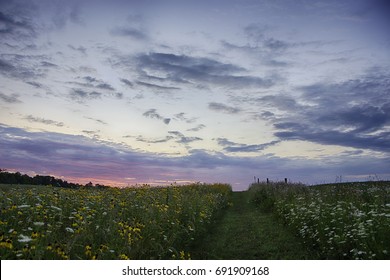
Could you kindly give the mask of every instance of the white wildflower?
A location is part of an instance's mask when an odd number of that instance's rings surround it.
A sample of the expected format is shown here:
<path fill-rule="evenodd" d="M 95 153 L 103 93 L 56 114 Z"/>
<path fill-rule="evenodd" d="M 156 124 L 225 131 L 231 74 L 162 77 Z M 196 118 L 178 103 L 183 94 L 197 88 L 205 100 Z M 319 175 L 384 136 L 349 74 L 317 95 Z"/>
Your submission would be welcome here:
<path fill-rule="evenodd" d="M 24 208 L 28 208 L 31 206 L 29 205 L 26 204 L 18 206 L 19 209 Z"/>
<path fill-rule="evenodd" d="M 25 243 L 29 242 L 33 239 L 29 237 L 22 234 L 20 234 L 19 237 L 18 241 L 24 243 Z"/>
<path fill-rule="evenodd" d="M 67 232 L 74 233 L 74 230 L 72 228 L 68 227 L 65 228 L 65 229 Z"/>
<path fill-rule="evenodd" d="M 44 222 L 34 222 L 33 224 L 36 226 L 43 226 L 44 224 Z"/>

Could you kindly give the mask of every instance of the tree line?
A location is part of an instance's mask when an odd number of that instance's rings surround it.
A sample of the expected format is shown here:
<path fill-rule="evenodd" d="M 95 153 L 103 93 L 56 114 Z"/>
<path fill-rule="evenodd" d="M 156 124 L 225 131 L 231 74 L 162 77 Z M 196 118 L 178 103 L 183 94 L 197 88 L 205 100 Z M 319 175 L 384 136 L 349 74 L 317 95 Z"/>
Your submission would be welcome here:
<path fill-rule="evenodd" d="M 33 185 L 47 185 L 55 187 L 72 188 L 88 187 L 107 188 L 108 186 L 97 184 L 95 185 L 91 182 L 84 185 L 76 183 L 67 182 L 66 180 L 59 179 L 52 176 L 48 176 L 36 175 L 33 178 L 26 174 L 22 174 L 19 172 L 8 172 L 4 169 L 0 169 L 0 184 L 10 184 Z"/>

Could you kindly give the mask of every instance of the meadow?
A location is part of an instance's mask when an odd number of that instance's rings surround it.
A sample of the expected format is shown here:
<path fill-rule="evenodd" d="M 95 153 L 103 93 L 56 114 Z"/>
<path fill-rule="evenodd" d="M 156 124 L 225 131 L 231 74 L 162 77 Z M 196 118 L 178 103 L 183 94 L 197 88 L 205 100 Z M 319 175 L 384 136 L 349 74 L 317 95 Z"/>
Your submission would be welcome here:
<path fill-rule="evenodd" d="M 252 203 L 256 204 L 261 211 L 274 213 L 289 228 L 295 232 L 319 259 L 390 259 L 390 182 L 379 182 L 342 183 L 325 185 L 307 186 L 296 184 L 273 183 L 269 184 L 263 183 L 252 185 L 249 190 Z"/>
<path fill-rule="evenodd" d="M 205 234 L 214 221 L 228 205 L 232 187 L 225 184 L 192 184 L 194 185 L 153 188 L 147 186 L 127 188 L 79 188 L 73 189 L 48 186 L 0 185 L 0 259 L 171 259 L 191 259 L 189 248 Z"/>
<path fill-rule="evenodd" d="M 144 260 L 153 259 L 390 259 L 390 182 L 341 183 L 325 185 L 309 186 L 281 182 L 252 184 L 247 192 L 233 192 L 228 184 L 195 184 L 183 186 L 156 187 L 142 186 L 126 188 L 107 188 L 85 187 L 70 188 L 36 185 L 0 185 L 0 259 L 140 259 Z"/>

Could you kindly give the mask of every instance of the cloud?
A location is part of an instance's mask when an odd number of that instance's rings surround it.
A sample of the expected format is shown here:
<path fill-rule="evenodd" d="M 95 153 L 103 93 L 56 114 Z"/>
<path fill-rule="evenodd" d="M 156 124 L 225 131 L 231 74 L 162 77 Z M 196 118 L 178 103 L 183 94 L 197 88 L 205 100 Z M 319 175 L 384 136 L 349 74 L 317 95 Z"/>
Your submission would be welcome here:
<path fill-rule="evenodd" d="M 45 5 L 52 9 L 51 13 L 52 17 L 52 22 L 56 29 L 62 29 L 70 22 L 77 24 L 82 25 L 84 24 L 81 7 L 78 1 L 65 2 L 59 1 L 55 1 L 52 4 L 51 1 Z"/>
<path fill-rule="evenodd" d="M 274 135 L 281 139 L 286 140 L 299 139 L 327 145 L 337 145 L 361 149 L 367 149 L 385 152 L 390 152 L 390 133 L 388 129 L 390 122 L 390 81 L 385 73 L 370 71 L 361 77 L 337 83 L 318 83 L 298 88 L 303 94 L 299 97 L 288 97 L 283 95 L 267 96 L 258 99 L 259 102 L 273 106 L 282 112 L 279 116 L 270 119 L 277 131 Z"/>
<path fill-rule="evenodd" d="M 163 86 L 155 84 L 143 82 L 141 81 L 137 81 L 136 84 L 141 86 L 153 89 L 162 90 L 176 90 L 181 89 L 177 87 Z"/>
<path fill-rule="evenodd" d="M 246 69 L 236 65 L 228 63 L 224 63 L 211 59 L 203 57 L 195 57 L 183 55 L 178 55 L 167 53 L 150 53 L 137 56 L 139 74 L 152 71 L 160 74 L 159 77 L 164 80 L 176 83 L 182 83 L 202 85 L 206 84 L 220 86 L 230 88 L 255 87 L 262 88 L 267 88 L 273 85 L 275 81 L 271 79 L 245 75 L 239 75 L 239 73 L 246 72 Z"/>
<path fill-rule="evenodd" d="M 43 85 L 40 83 L 33 81 L 30 81 L 26 82 L 26 83 L 31 85 L 36 88 L 43 88 Z"/>
<path fill-rule="evenodd" d="M 29 69 L 25 67 L 21 66 L 16 66 L 11 62 L 0 58 L 0 73 L 5 76 L 8 77 L 20 79 L 35 77 L 35 73 Z"/>
<path fill-rule="evenodd" d="M 300 131 L 294 130 L 294 128 L 284 131 L 274 133 L 274 135 L 278 137 L 283 140 L 301 140 L 313 142 L 326 145 L 338 145 L 342 146 L 355 148 L 360 149 L 368 149 L 390 153 L 390 132 L 383 132 L 373 136 L 364 136 L 358 135 L 351 133 L 346 132 L 342 132 L 335 130 L 328 130 L 314 129 L 310 127 L 305 127 L 301 125 L 296 125 L 295 127 L 299 126 L 303 129 Z"/>
<path fill-rule="evenodd" d="M 54 125 L 58 127 L 63 127 L 64 125 L 64 123 L 63 122 L 59 122 L 47 119 L 36 117 L 31 116 L 33 115 L 29 115 L 23 118 L 31 122 L 33 122 L 45 124 L 50 125 Z"/>
<path fill-rule="evenodd" d="M 181 121 L 185 121 L 187 123 L 191 123 L 195 122 L 197 118 L 192 117 L 192 118 L 187 117 L 186 114 L 187 113 L 182 112 L 174 115 L 175 119 Z"/>
<path fill-rule="evenodd" d="M 70 93 L 70 96 L 75 99 L 79 101 L 95 99 L 101 98 L 103 94 L 99 92 L 95 91 L 87 91 L 80 89 L 72 89 Z"/>
<path fill-rule="evenodd" d="M 91 120 L 100 124 L 106 125 L 109 123 L 107 123 L 102 120 L 90 117 L 88 117 L 84 116 L 85 119 L 87 119 Z"/>
<path fill-rule="evenodd" d="M 82 82 L 72 81 L 68 82 L 68 84 L 74 84 L 78 86 L 84 88 L 75 88 L 71 89 L 70 96 L 77 99 L 79 101 L 90 99 L 94 99 L 101 98 L 104 96 L 112 96 L 118 99 L 123 99 L 123 93 L 115 92 L 115 88 L 111 85 L 107 83 L 100 79 L 94 77 L 88 76 L 78 77 L 80 79 L 81 77 Z"/>
<path fill-rule="evenodd" d="M 15 94 L 9 95 L 4 94 L 0 92 L 0 100 L 4 101 L 4 102 L 12 104 L 15 103 L 22 103 L 22 102 L 19 98 L 18 100 L 19 95 Z"/>
<path fill-rule="evenodd" d="M 163 117 L 159 114 L 158 114 L 156 109 L 151 109 L 143 113 L 143 116 L 151 118 L 153 118 L 161 120 L 166 124 L 168 125 L 170 123 L 171 119 L 169 118 L 165 118 Z"/>
<path fill-rule="evenodd" d="M 86 87 L 91 87 L 95 88 L 100 89 L 111 91 L 115 91 L 115 90 L 111 85 L 107 83 L 102 80 L 89 76 L 84 76 L 86 77 L 81 78 L 87 82 L 85 83 L 75 83 Z"/>
<path fill-rule="evenodd" d="M 84 55 L 87 55 L 87 50 L 86 48 L 82 46 L 76 47 L 70 44 L 69 43 L 68 47 L 73 50 L 76 51 L 77 51 Z"/>
<path fill-rule="evenodd" d="M 241 110 L 241 109 L 237 107 L 234 107 L 228 106 L 224 104 L 215 102 L 210 102 L 208 108 L 211 110 L 224 113 L 231 114 L 236 114 L 242 111 Z"/>
<path fill-rule="evenodd" d="M 111 34 L 115 36 L 119 36 L 128 37 L 133 39 L 142 40 L 147 40 L 148 38 L 148 37 L 145 32 L 135 28 L 129 27 L 116 27 L 112 29 L 110 33 Z"/>
<path fill-rule="evenodd" d="M 206 127 L 205 125 L 201 124 L 199 124 L 199 125 L 193 128 L 189 129 L 186 130 L 188 131 L 192 131 L 196 132 L 201 130 L 202 129 Z"/>
<path fill-rule="evenodd" d="M 136 137 L 136 141 L 142 142 L 145 143 L 153 144 L 160 143 L 165 143 L 174 138 L 173 136 L 166 136 L 165 138 L 159 139 L 152 139 L 146 138 L 140 135 Z"/>
<path fill-rule="evenodd" d="M 69 180 L 75 180 L 87 183 L 93 178 L 94 183 L 111 181 L 115 185 L 126 185 L 128 177 L 136 178 L 136 182 L 144 182 L 153 183 L 159 180 L 173 180 L 180 177 L 195 181 L 216 182 L 224 182 L 231 183 L 236 190 L 247 188 L 254 176 L 266 179 L 277 180 L 287 177 L 295 181 L 300 181 L 312 183 L 320 183 L 334 181 L 335 176 L 342 174 L 344 178 L 356 176 L 360 178 L 367 175 L 378 174 L 382 179 L 390 178 L 388 167 L 390 163 L 390 157 L 379 158 L 360 154 L 325 157 L 320 161 L 305 159 L 292 159 L 269 156 L 248 157 L 228 156 L 222 153 L 210 152 L 203 150 L 189 150 L 189 154 L 175 157 L 160 154 L 135 151 L 128 147 L 78 135 L 72 135 L 49 132 L 31 132 L 21 129 L 0 124 L 0 156 L 4 168 L 25 172 L 35 172 L 39 174 L 51 174 L 58 177 L 62 176 Z M 172 131 L 170 135 L 178 140 L 184 136 L 179 131 Z M 233 143 L 225 139 L 220 139 L 221 143 L 228 144 Z M 184 143 L 189 141 L 184 139 Z"/>
<path fill-rule="evenodd" d="M 3 36 L 10 36 L 13 38 L 18 40 L 22 38 L 31 37 L 35 37 L 36 33 L 35 28 L 30 18 L 7 13 L 0 11 L 0 34 Z"/>
<path fill-rule="evenodd" d="M 243 28 L 244 33 L 248 40 L 249 47 L 250 47 L 259 51 L 270 53 L 280 53 L 286 51 L 290 47 L 290 43 L 282 40 L 267 36 L 267 32 L 269 31 L 270 27 L 263 25 L 254 24 L 250 24 Z M 235 47 L 233 44 L 231 47 Z"/>
<path fill-rule="evenodd" d="M 223 146 L 223 150 L 227 152 L 234 152 L 232 153 L 241 152 L 247 152 L 245 153 L 252 152 L 258 152 L 263 150 L 269 147 L 277 144 L 281 142 L 282 141 L 277 140 L 262 144 L 255 144 L 251 145 L 245 144 L 241 144 L 230 141 L 228 139 L 224 138 L 218 138 L 216 139 L 219 145 Z"/>
<path fill-rule="evenodd" d="M 176 138 L 176 142 L 182 144 L 188 144 L 192 142 L 197 141 L 203 140 L 202 138 L 196 137 L 186 137 L 185 135 L 178 131 L 169 131 L 168 133 L 175 136 Z"/>
<path fill-rule="evenodd" d="M 55 64 L 47 61 L 42 61 L 41 64 L 41 66 L 45 67 L 54 68 L 58 67 L 59 66 Z"/>
<path fill-rule="evenodd" d="M 149 39 L 146 31 L 144 25 L 144 20 L 142 16 L 138 15 L 129 15 L 127 18 L 126 22 L 124 25 L 115 27 L 110 30 L 110 34 L 114 36 L 118 36 L 127 37 L 131 39 L 139 40 L 140 41 L 144 41 Z"/>
<path fill-rule="evenodd" d="M 126 85 L 131 88 L 133 88 L 133 83 L 129 80 L 122 78 L 119 80 Z"/>

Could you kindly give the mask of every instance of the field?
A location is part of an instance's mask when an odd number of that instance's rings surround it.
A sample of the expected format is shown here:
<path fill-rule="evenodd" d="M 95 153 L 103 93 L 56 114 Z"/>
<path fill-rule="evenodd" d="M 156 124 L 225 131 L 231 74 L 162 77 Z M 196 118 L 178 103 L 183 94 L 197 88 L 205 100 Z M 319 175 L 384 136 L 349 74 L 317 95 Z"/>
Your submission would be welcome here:
<path fill-rule="evenodd" d="M 230 186 L 225 184 L 199 184 L 154 188 L 146 186 L 120 189 L 91 187 L 69 188 L 46 186 L 0 185 L 0 259 L 217 259 L 390 259 L 390 182 L 362 182 L 311 186 L 305 186 L 300 184 L 268 183 L 252 184 L 247 192 L 232 192 Z"/>
<path fill-rule="evenodd" d="M 87 188 L 71 189 L 46 186 L 16 186 L 4 185 L 0 186 L 1 217 L 0 222 L 0 259 L 168 259 L 191 259 L 188 249 L 194 241 L 205 233 L 212 222 L 228 204 L 231 189 L 229 185 L 218 184 L 210 185 L 196 184 L 187 186 L 175 186 L 160 188 L 141 187 L 121 189 L 115 188 L 101 189 Z"/>
<path fill-rule="evenodd" d="M 280 219 L 300 237 L 311 250 L 317 254 L 319 259 L 389 259 L 390 255 L 390 182 L 365 182 L 361 183 L 351 183 L 323 185 L 309 187 L 298 184 L 285 184 L 281 183 L 265 184 L 254 184 L 250 189 L 252 201 L 263 211 L 270 211 L 277 214 Z"/>

